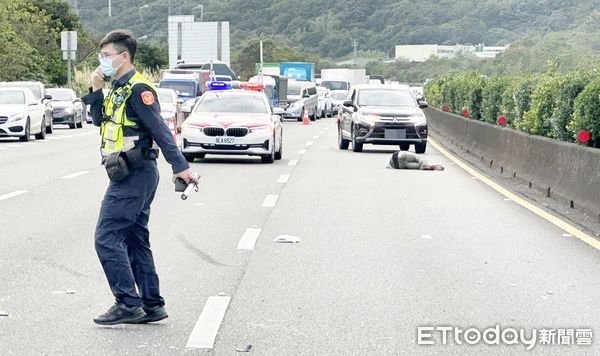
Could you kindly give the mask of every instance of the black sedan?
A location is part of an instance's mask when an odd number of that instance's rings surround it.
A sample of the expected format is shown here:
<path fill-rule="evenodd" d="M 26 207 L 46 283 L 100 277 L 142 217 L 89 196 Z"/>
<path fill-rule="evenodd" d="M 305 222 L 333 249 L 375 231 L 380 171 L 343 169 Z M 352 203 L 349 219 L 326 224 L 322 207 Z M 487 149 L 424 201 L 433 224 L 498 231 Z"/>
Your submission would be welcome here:
<path fill-rule="evenodd" d="M 361 152 L 364 144 L 387 145 L 398 145 L 401 150 L 408 150 L 411 144 L 414 144 L 416 153 L 425 153 L 427 142 L 427 121 L 422 109 L 427 107 L 426 102 L 417 102 L 410 90 L 406 88 L 387 85 L 369 84 L 352 87 L 350 99 L 343 102 L 338 124 L 338 144 L 340 149 L 347 149 L 351 141 L 353 152 Z"/>

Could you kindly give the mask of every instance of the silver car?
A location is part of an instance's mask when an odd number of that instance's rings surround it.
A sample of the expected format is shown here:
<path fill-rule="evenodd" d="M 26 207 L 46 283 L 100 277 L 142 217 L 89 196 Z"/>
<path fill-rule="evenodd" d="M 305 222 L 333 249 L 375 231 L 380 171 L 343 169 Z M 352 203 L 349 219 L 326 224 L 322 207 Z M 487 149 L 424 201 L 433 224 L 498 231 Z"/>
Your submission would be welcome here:
<path fill-rule="evenodd" d="M 50 88 L 46 90 L 52 96 L 51 103 L 53 111 L 53 122 L 56 124 L 64 124 L 68 125 L 70 129 L 81 128 L 86 120 L 86 112 L 82 100 L 78 98 L 74 90 L 66 88 Z"/>
<path fill-rule="evenodd" d="M 318 98 L 316 86 L 314 82 L 288 80 L 288 84 L 287 99 L 290 104 L 283 115 L 284 118 L 291 118 L 301 121 L 305 110 L 306 110 L 311 120 L 313 121 L 317 119 L 319 115 L 318 110 Z"/>

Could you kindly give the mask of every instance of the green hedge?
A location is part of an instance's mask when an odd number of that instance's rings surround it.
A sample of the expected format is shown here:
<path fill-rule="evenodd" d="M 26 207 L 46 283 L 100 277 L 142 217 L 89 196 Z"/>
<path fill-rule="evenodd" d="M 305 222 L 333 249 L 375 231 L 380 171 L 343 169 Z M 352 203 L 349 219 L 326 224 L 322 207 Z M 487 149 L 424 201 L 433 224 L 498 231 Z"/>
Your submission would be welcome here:
<path fill-rule="evenodd" d="M 506 75 L 487 77 L 476 72 L 463 74 L 448 74 L 427 84 L 425 88 L 425 92 L 428 102 L 433 106 L 446 109 L 456 114 L 467 114 L 469 118 L 495 124 L 499 116 L 507 117 L 509 127 L 535 135 L 539 135 L 576 143 L 578 131 L 589 130 L 593 139 L 589 144 L 600 148 L 600 68 L 566 73 L 555 72 L 520 76 Z"/>

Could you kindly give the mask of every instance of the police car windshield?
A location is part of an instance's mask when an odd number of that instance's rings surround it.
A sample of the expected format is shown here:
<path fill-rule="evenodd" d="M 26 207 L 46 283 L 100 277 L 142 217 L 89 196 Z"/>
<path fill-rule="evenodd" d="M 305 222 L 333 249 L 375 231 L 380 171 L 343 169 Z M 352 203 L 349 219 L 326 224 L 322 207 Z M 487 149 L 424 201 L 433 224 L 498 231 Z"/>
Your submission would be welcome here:
<path fill-rule="evenodd" d="M 12 91 L 0 91 L 0 105 L 5 105 L 5 104 L 9 105 L 12 104 L 17 105 L 21 105 L 25 104 L 25 97 L 23 92 L 14 90 Z"/>
<path fill-rule="evenodd" d="M 268 113 L 268 109 L 264 101 L 262 94 L 244 94 L 220 92 L 222 93 L 213 92 L 215 93 L 206 94 L 201 97 L 201 100 L 196 107 L 195 112 L 208 112 L 231 113 Z"/>
<path fill-rule="evenodd" d="M 409 91 L 384 89 L 364 89 L 359 91 L 358 96 L 358 106 L 398 107 L 416 107 L 417 103 L 412 95 Z"/>
<path fill-rule="evenodd" d="M 69 90 L 61 89 L 48 89 L 47 91 L 50 96 L 51 94 L 53 102 L 54 101 L 72 101 L 74 98 L 73 99 L 72 94 Z"/>

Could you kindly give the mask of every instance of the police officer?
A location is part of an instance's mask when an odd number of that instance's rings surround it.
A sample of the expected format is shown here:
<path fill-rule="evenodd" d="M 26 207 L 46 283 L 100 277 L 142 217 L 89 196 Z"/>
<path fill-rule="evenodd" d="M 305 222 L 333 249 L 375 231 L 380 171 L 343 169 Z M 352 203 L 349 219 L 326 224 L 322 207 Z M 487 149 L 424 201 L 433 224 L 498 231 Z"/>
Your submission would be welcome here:
<path fill-rule="evenodd" d="M 137 43 L 130 31 L 116 30 L 107 34 L 100 43 L 99 66 L 92 74 L 90 92 L 83 101 L 90 105 L 94 125 L 101 127 L 101 149 L 102 159 L 110 179 L 109 186 L 102 202 L 95 234 L 95 248 L 116 302 L 107 312 L 94 319 L 95 324 L 110 325 L 125 323 L 143 323 L 157 321 L 167 318 L 150 247 L 148 225 L 150 209 L 159 180 L 157 165 L 158 149 L 153 148 L 155 142 L 160 147 L 173 172 L 173 180 L 180 177 L 187 183 L 196 182 L 187 162 L 178 149 L 168 128 L 160 115 L 155 86 L 134 69 L 133 62 L 136 53 Z M 110 91 L 105 99 L 102 91 L 106 81 L 110 84 Z"/>

